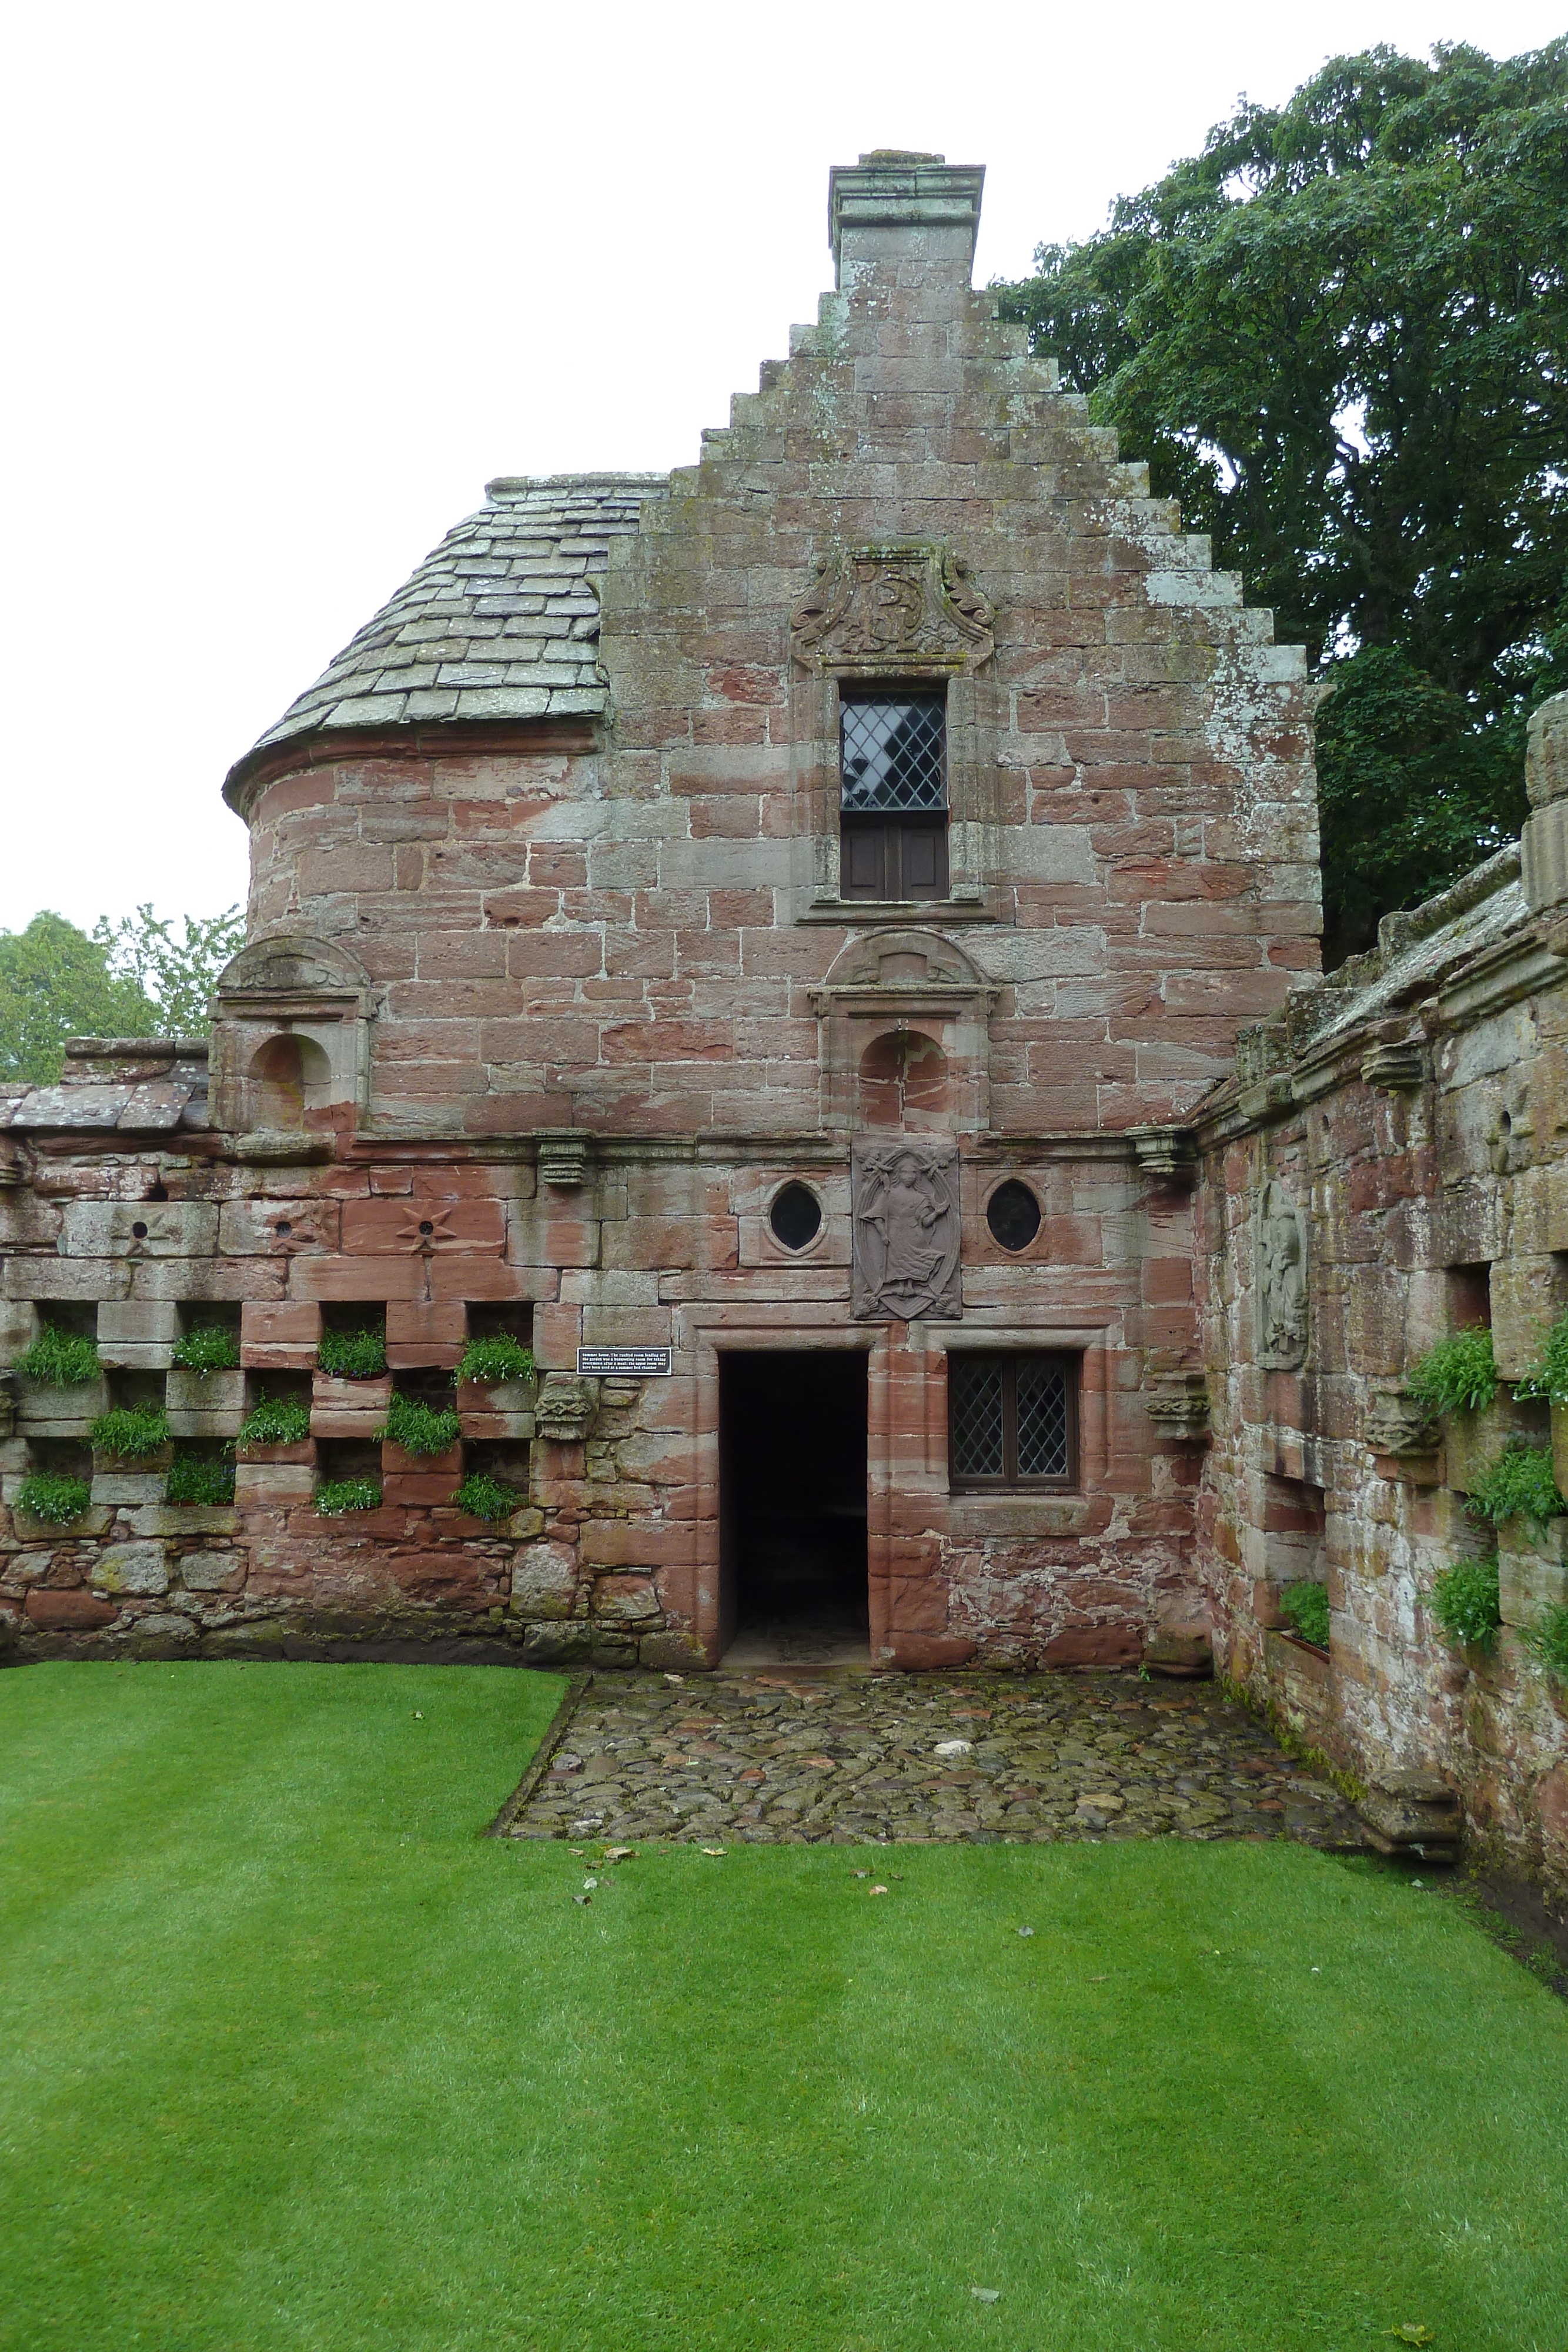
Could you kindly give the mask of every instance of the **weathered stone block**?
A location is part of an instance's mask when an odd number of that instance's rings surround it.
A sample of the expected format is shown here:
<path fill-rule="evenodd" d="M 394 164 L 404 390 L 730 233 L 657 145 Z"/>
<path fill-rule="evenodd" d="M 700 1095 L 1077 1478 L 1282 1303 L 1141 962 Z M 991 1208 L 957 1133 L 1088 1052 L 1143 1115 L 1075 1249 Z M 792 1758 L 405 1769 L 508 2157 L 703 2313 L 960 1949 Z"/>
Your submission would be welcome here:
<path fill-rule="evenodd" d="M 316 1472 L 308 1465 L 277 1463 L 261 1464 L 243 1459 L 236 1463 L 235 1484 L 235 1505 L 241 1511 L 249 1508 L 273 1509 L 308 1502 L 314 1490 Z"/>
<path fill-rule="evenodd" d="M 322 1330 L 321 1307 L 316 1301 L 260 1302 L 246 1299 L 241 1307 L 241 1361 L 246 1368 L 283 1370 L 314 1370 Z"/>
<path fill-rule="evenodd" d="M 423 1367 L 455 1368 L 466 1340 L 466 1307 L 463 1301 L 391 1300 L 387 1307 L 386 1347 L 388 1367 L 392 1370 Z"/>
<path fill-rule="evenodd" d="M 166 1376 L 166 1406 L 172 1435 L 180 1438 L 235 1436 L 246 1408 L 246 1375 L 242 1370 L 215 1370 L 204 1375 L 175 1367 Z"/>
<path fill-rule="evenodd" d="M 510 1580 L 511 1602 L 514 1612 L 527 1620 L 560 1620 L 574 1614 L 579 1580 L 576 1553 L 570 1546 L 549 1542 L 536 1542 L 518 1551 L 514 1559 Z"/>
<path fill-rule="evenodd" d="M 39 1631 L 91 1632 L 111 1623 L 119 1613 L 117 1605 L 84 1591 L 47 1590 L 36 1586 L 28 1589 L 25 1604 L 26 1616 Z"/>
<path fill-rule="evenodd" d="M 1499 1528 L 1500 1612 L 1504 1625 L 1529 1626 L 1544 1610 L 1568 1604 L 1568 1518 L 1559 1517 L 1541 1528 L 1519 1517 L 1504 1521 Z"/>
<path fill-rule="evenodd" d="M 184 1590 L 194 1591 L 233 1591 L 244 1585 L 246 1564 L 245 1553 L 234 1550 L 193 1550 L 181 1554 L 176 1564 L 178 1581 Z"/>
<path fill-rule="evenodd" d="M 106 1547 L 92 1568 L 92 1581 L 95 1589 L 110 1594 L 162 1594 L 170 1588 L 165 1546 L 158 1541 L 140 1541 Z"/>
<path fill-rule="evenodd" d="M 164 1202 L 78 1201 L 68 1203 L 64 1214 L 61 1254 L 73 1258 L 185 1258 L 211 1256 L 217 1245 L 218 1205 L 203 1202 Z"/>
<path fill-rule="evenodd" d="M 110 1410 L 108 1382 L 102 1377 L 64 1388 L 47 1387 L 19 1373 L 16 1377 L 17 1425 L 21 1431 L 48 1437 L 86 1436 L 93 1421 Z"/>
<path fill-rule="evenodd" d="M 179 1307 L 174 1301 L 130 1299 L 101 1301 L 97 1310 L 97 1341 L 100 1360 L 107 1366 L 118 1369 L 166 1370 L 171 1363 L 172 1345 L 179 1336 Z"/>

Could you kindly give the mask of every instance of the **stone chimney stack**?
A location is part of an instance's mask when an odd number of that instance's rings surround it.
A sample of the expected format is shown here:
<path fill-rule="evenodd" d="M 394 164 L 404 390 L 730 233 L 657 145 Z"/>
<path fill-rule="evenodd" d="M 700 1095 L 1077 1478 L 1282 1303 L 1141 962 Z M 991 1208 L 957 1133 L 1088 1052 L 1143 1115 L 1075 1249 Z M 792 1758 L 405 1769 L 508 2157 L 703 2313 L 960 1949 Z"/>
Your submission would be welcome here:
<path fill-rule="evenodd" d="M 856 166 L 834 166 L 830 174 L 829 223 L 837 288 L 845 289 L 862 272 L 915 265 L 925 278 L 950 278 L 968 289 L 982 198 L 984 167 L 948 166 L 942 156 L 888 150 L 862 154 Z"/>

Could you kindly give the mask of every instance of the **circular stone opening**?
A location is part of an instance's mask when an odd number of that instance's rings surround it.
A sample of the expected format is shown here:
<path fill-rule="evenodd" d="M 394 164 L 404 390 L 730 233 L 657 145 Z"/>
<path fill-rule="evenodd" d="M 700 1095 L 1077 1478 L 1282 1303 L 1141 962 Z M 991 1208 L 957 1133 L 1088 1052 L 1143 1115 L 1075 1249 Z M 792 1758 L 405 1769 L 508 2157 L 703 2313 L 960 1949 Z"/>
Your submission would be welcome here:
<path fill-rule="evenodd" d="M 286 1238 L 291 1235 L 293 1229 L 292 1223 L 288 1220 L 285 1219 L 277 1222 L 275 1229 L 278 1237 Z"/>
<path fill-rule="evenodd" d="M 990 1197 L 987 1206 L 987 1223 L 993 1238 L 1000 1247 L 1015 1254 L 1027 1248 L 1038 1234 L 1042 1218 L 1039 1202 L 1031 1190 L 1019 1180 L 1010 1179 L 1002 1183 Z"/>
<path fill-rule="evenodd" d="M 148 1224 L 142 1221 L 136 1221 L 132 1223 L 131 1231 L 133 1238 L 143 1241 L 148 1235 Z"/>
<path fill-rule="evenodd" d="M 821 1209 L 817 1198 L 806 1185 L 797 1181 L 787 1184 L 775 1198 L 769 1214 L 770 1226 L 775 1237 L 782 1246 L 794 1251 L 805 1248 L 818 1233 L 821 1223 Z"/>
<path fill-rule="evenodd" d="M 433 1220 L 427 1220 L 419 1221 L 418 1230 L 421 1236 L 429 1236 L 433 1234 L 434 1228 Z"/>

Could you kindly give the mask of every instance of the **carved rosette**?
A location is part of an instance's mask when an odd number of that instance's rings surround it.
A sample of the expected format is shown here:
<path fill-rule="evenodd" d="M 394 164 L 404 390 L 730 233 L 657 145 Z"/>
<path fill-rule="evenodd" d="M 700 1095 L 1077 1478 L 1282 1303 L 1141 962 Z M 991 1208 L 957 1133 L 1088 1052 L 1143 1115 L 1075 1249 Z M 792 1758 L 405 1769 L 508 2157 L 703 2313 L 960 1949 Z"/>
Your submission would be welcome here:
<path fill-rule="evenodd" d="M 922 1318 L 955 1320 L 962 1317 L 957 1146 L 952 1141 L 930 1139 L 884 1141 L 858 1138 L 852 1151 L 852 1213 L 853 1231 L 851 1312 L 858 1319 L 910 1321 Z"/>
<path fill-rule="evenodd" d="M 842 677 L 944 676 L 975 668 L 994 654 L 993 608 L 970 577 L 966 564 L 945 543 L 903 542 L 840 550 L 818 560 L 814 582 L 797 603 L 790 615 L 790 649 L 803 667 Z"/>

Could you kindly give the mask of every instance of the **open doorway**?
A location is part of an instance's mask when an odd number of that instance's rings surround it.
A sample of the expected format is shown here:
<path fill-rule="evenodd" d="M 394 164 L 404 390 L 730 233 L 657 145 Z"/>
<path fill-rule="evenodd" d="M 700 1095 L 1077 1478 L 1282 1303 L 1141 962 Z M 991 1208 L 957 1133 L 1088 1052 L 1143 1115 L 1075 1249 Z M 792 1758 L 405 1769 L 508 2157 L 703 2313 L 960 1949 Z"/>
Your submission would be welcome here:
<path fill-rule="evenodd" d="M 864 1351 L 800 1350 L 726 1352 L 720 1359 L 721 1643 L 734 1664 L 852 1662 L 869 1657 L 867 1545 L 867 1360 Z"/>

